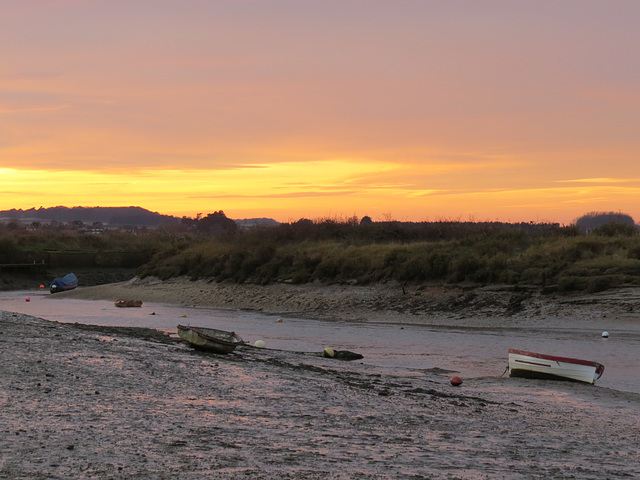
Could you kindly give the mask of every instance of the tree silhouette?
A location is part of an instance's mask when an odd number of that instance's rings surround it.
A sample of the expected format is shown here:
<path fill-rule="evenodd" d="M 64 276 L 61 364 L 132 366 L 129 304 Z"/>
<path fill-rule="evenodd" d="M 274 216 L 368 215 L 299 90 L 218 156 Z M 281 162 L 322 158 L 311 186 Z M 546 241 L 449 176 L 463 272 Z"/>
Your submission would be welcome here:
<path fill-rule="evenodd" d="M 576 224 L 579 231 L 588 233 L 593 231 L 595 229 L 610 223 L 617 223 L 634 227 L 636 226 L 635 222 L 631 216 L 627 214 L 612 212 L 590 212 L 577 219 Z"/>
<path fill-rule="evenodd" d="M 212 236 L 231 235 L 237 232 L 238 228 L 234 220 L 227 218 L 223 211 L 216 211 L 215 213 L 209 214 L 205 217 L 200 219 L 197 223 L 197 228 L 199 232 Z"/>

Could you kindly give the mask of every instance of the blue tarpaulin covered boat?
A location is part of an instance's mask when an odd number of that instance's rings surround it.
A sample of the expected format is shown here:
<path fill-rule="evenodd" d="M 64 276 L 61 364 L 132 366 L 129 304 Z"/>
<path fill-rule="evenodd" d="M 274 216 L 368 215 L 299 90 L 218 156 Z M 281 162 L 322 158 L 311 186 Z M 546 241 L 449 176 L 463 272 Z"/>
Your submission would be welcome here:
<path fill-rule="evenodd" d="M 78 280 L 75 274 L 70 273 L 64 276 L 54 279 L 50 286 L 50 293 L 55 293 L 75 289 L 78 283 Z"/>

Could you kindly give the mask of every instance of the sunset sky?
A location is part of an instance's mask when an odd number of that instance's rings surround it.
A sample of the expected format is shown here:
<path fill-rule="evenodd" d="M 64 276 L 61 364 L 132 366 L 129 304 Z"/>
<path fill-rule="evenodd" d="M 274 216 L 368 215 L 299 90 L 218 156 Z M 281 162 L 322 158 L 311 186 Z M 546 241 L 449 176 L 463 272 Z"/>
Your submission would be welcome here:
<path fill-rule="evenodd" d="M 138 206 L 165 214 L 193 216 L 223 210 L 229 218 L 271 217 L 280 220 L 363 217 L 409 221 L 444 220 L 552 221 L 567 224 L 588 211 L 617 211 L 640 219 L 640 0 L 321 0 L 0 0 L 0 210 L 45 206 Z"/>

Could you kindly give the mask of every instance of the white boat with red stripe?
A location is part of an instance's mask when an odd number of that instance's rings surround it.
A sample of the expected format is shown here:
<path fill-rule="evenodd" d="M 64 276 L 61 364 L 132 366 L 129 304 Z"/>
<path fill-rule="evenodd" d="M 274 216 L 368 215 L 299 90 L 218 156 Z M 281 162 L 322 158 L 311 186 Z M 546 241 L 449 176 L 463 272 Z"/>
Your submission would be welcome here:
<path fill-rule="evenodd" d="M 604 371 L 604 366 L 598 362 L 543 354 L 510 348 L 508 356 L 509 360 L 509 372 L 511 377 L 533 378 L 542 379 L 565 380 L 581 382 L 592 384 L 601 377 Z"/>

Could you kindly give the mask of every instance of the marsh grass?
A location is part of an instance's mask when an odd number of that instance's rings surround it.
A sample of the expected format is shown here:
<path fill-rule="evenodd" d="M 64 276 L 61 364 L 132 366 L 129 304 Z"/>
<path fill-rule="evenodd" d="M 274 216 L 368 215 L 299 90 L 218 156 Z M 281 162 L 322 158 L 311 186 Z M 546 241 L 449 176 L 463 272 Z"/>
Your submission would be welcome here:
<path fill-rule="evenodd" d="M 74 232 L 44 231 L 35 232 L 19 231 L 0 231 L 0 265 L 23 264 L 43 261 L 55 267 L 77 267 L 84 266 L 123 267 L 136 268 L 151 258 L 154 253 L 165 248 L 168 243 L 166 237 L 156 233 L 135 235 L 118 232 L 107 232 L 101 235 L 87 235 Z"/>
<path fill-rule="evenodd" d="M 14 253 L 20 251 L 43 251 L 80 252 L 115 251 L 147 251 L 167 243 L 166 237 L 156 232 L 135 235 L 116 231 L 103 233 L 99 235 L 82 234 L 74 231 L 42 231 L 30 232 L 26 231 L 10 232 L 0 230 L 0 254 Z"/>
<path fill-rule="evenodd" d="M 640 236 L 636 230 L 615 225 L 597 229 L 589 235 L 579 233 L 575 227 L 560 227 L 554 224 L 521 224 L 449 222 L 402 223 L 384 222 L 361 225 L 351 219 L 344 221 L 327 219 L 320 221 L 307 221 L 268 227 L 258 227 L 229 234 L 210 237 L 185 233 L 178 237 L 154 230 L 140 236 L 110 231 L 98 236 L 64 232 L 0 232 L 0 263 L 12 263 L 43 252 L 74 255 L 93 254 L 98 265 L 108 261 L 100 257 L 119 252 L 139 252 L 144 260 L 136 265 L 139 277 L 156 276 L 164 280 L 177 276 L 226 282 L 266 284 L 276 282 L 304 283 L 311 282 L 361 284 L 390 281 L 412 284 L 430 282 L 488 284 L 541 287 L 547 291 L 578 291 L 595 292 L 622 285 L 640 284 Z"/>
<path fill-rule="evenodd" d="M 165 279 L 184 275 L 197 279 L 265 284 L 275 282 L 305 283 L 310 282 L 364 284 L 391 280 L 415 284 L 433 281 L 451 283 L 502 284 L 543 287 L 548 291 L 599 291 L 621 285 L 640 283 L 640 238 L 637 233 L 630 235 L 628 230 L 611 235 L 612 229 L 587 235 L 579 234 L 575 228 L 550 225 L 473 224 L 450 222 L 439 222 L 428 224 L 401 224 L 393 221 L 386 224 L 358 225 L 336 222 L 324 222 L 320 224 L 284 225 L 247 231 L 231 237 L 211 239 L 190 239 L 178 248 L 173 245 L 160 249 L 149 263 L 139 269 L 139 276 L 153 275 Z"/>

